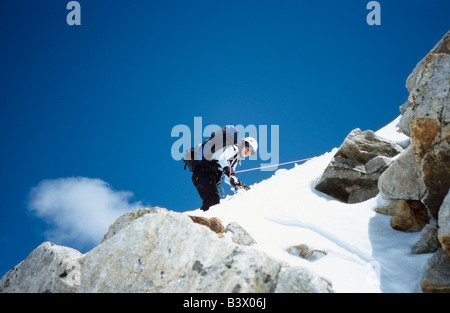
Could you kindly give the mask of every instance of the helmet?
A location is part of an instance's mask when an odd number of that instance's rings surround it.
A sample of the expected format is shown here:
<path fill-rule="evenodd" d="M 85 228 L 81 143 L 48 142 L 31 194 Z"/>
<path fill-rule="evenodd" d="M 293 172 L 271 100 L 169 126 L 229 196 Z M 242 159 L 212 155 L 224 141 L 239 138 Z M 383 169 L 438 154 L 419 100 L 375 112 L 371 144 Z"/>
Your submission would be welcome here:
<path fill-rule="evenodd" d="M 253 156 L 256 153 L 258 146 L 257 140 L 252 137 L 247 137 L 243 139 L 242 139 L 241 143 L 243 147 L 245 145 L 250 151 Z"/>

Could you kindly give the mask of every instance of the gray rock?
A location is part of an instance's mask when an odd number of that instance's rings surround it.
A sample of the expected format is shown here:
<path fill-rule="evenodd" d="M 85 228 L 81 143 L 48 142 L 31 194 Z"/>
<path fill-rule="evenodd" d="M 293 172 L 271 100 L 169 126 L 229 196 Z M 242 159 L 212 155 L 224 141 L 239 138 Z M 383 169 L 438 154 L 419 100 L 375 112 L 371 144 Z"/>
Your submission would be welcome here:
<path fill-rule="evenodd" d="M 414 152 L 412 146 L 409 146 L 380 176 L 378 182 L 378 188 L 381 194 L 384 199 L 392 199 L 421 200 L 425 192 L 426 188 L 421 176 L 421 172 L 415 158 Z"/>
<path fill-rule="evenodd" d="M 279 275 L 278 284 L 275 290 L 276 293 L 331 293 L 333 292 L 331 283 L 327 279 L 320 278 L 309 271 L 301 267 L 291 267 L 282 269 Z"/>
<path fill-rule="evenodd" d="M 29 256 L 7 273 L 3 277 L 0 282 L 0 293 L 33 293 L 56 292 L 74 292 L 79 284 L 81 263 L 84 255 L 73 249 L 67 247 L 59 246 L 49 242 L 44 242 L 31 252 Z"/>
<path fill-rule="evenodd" d="M 43 244 L 31 253 L 29 257 L 4 276 L 0 282 L 0 292 L 201 292 L 273 292 L 277 290 L 285 292 L 331 292 L 331 286 L 326 280 L 309 271 L 299 268 L 287 272 L 290 265 L 251 247 L 240 245 L 221 239 L 208 228 L 193 222 L 189 217 L 184 214 L 160 210 L 150 215 L 143 211 L 135 212 L 119 218 L 116 225 L 124 226 L 102 243 L 84 255 L 73 249 L 57 246 L 48 242 Z"/>
<path fill-rule="evenodd" d="M 410 92 L 414 89 L 417 84 L 417 82 L 420 78 L 422 69 L 429 61 L 427 58 L 429 54 L 445 54 L 450 55 L 450 30 L 444 36 L 434 47 L 416 66 L 412 72 L 408 77 L 406 83 L 406 89 Z"/>
<path fill-rule="evenodd" d="M 314 188 L 337 199 L 347 203 L 356 203 L 364 201 L 378 195 L 378 178 L 391 162 L 390 158 L 401 152 L 404 148 L 393 142 L 377 136 L 373 131 L 368 130 L 363 132 L 359 129 L 355 129 L 347 136 Z"/>
<path fill-rule="evenodd" d="M 431 258 L 427 266 L 426 272 L 421 282 L 421 288 L 423 292 L 430 293 L 450 293 L 450 257 L 442 249 L 438 249 Z"/>
<path fill-rule="evenodd" d="M 159 212 L 163 211 L 167 211 L 166 209 L 154 206 L 156 207 L 151 208 L 147 208 L 139 209 L 134 211 L 128 212 L 119 217 L 109 228 L 106 234 L 102 237 L 101 243 L 110 238 L 120 231 L 122 229 L 129 225 L 133 221 L 141 217 L 145 214 L 150 214 Z"/>
<path fill-rule="evenodd" d="M 400 107 L 401 117 L 399 121 L 398 126 L 398 127 L 401 132 L 409 137 L 411 137 L 410 124 L 412 120 L 413 117 L 412 112 L 412 103 L 408 101 L 407 101 Z"/>
<path fill-rule="evenodd" d="M 390 158 L 383 156 L 376 156 L 365 164 L 365 168 L 366 174 L 373 174 L 378 172 L 381 173 L 385 171 L 390 165 L 393 161 L 392 158 Z"/>
<path fill-rule="evenodd" d="M 438 240 L 437 233 L 438 233 L 437 226 L 429 224 L 427 224 L 422 231 L 421 236 L 417 243 L 413 246 L 412 251 L 415 254 L 432 253 L 436 251 L 440 248 L 440 244 Z"/>
<path fill-rule="evenodd" d="M 134 221 L 127 227 L 105 242 L 86 254 L 81 279 L 80 292 L 241 292 L 273 292 L 278 285 L 278 274 L 285 264 L 253 248 L 237 245 L 220 239 L 206 227 L 191 222 L 190 218 L 182 214 L 170 212 L 161 212 L 154 214 L 147 214 Z"/>
<path fill-rule="evenodd" d="M 227 225 L 226 229 L 232 233 L 233 241 L 238 244 L 243 245 L 249 246 L 255 244 L 256 244 L 256 242 L 250 235 L 242 226 L 235 222 L 232 222 Z"/>
<path fill-rule="evenodd" d="M 400 153 L 403 149 L 396 143 L 378 136 L 372 130 L 367 130 L 363 132 L 359 129 L 355 129 L 347 136 L 335 156 L 357 161 L 364 164 L 375 157 L 379 156 L 392 157 Z"/>

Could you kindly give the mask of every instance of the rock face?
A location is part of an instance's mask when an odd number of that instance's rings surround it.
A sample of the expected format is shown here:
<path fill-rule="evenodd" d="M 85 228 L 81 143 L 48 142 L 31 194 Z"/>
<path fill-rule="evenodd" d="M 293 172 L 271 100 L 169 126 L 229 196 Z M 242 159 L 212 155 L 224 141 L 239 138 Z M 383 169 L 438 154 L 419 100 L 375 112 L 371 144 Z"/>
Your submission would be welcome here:
<path fill-rule="evenodd" d="M 109 228 L 107 232 L 102 239 L 101 243 L 115 235 L 115 234 L 135 220 L 141 217 L 145 214 L 149 214 L 161 212 L 167 212 L 167 209 L 162 208 L 158 207 L 154 207 L 152 208 L 146 208 L 140 209 L 130 212 L 125 213 L 114 222 Z"/>
<path fill-rule="evenodd" d="M 99 245 L 84 255 L 72 249 L 44 243 L 31 253 L 29 257 L 4 276 L 0 282 L 0 292 L 234 292 L 332 292 L 331 285 L 328 281 L 301 267 L 292 267 L 253 248 L 239 245 L 219 238 L 217 234 L 208 228 L 193 222 L 188 216 L 178 213 L 160 210 L 151 214 L 147 212 L 136 212 L 119 218 L 116 224 L 124 227 L 117 228 Z"/>
<path fill-rule="evenodd" d="M 450 31 L 438 43 L 417 65 L 407 79 L 406 86 L 410 94 L 408 100 L 400 108 L 402 115 L 399 126 L 403 133 L 411 137 L 411 145 L 382 175 L 379 180 L 379 189 L 384 198 L 393 200 L 402 199 L 417 200 L 423 203 L 427 209 L 428 215 L 437 221 L 438 227 L 426 227 L 421 239 L 413 248 L 413 252 L 420 253 L 436 251 L 429 263 L 426 274 L 421 283 L 421 287 L 424 292 L 450 292 L 450 197 L 448 196 L 450 184 Z"/>
<path fill-rule="evenodd" d="M 400 152 L 395 147 L 392 151 L 387 144 L 387 150 L 378 148 L 371 133 L 365 134 L 357 130 L 350 133 L 324 172 L 315 188 L 344 202 L 352 203 L 364 200 L 374 196 L 379 192 L 383 198 L 393 201 L 388 207 L 376 210 L 376 212 L 393 215 L 391 226 L 395 229 L 408 232 L 421 230 L 427 224 L 430 217 L 437 221 L 437 227 L 427 226 L 420 240 L 412 250 L 416 253 L 428 253 L 436 251 L 422 283 L 422 290 L 426 292 L 450 291 L 449 259 L 450 255 L 450 198 L 449 194 L 450 182 L 450 31 L 436 45 L 416 66 L 406 81 L 406 87 L 410 94 L 407 100 L 400 108 L 401 116 L 398 126 L 400 131 L 411 138 L 411 144 L 389 165 L 389 158 Z"/>
<path fill-rule="evenodd" d="M 73 249 L 55 245 L 49 242 L 44 242 L 39 246 L 23 261 L 16 266 L 3 277 L 0 282 L 0 292 L 30 293 L 41 293 L 58 291 L 59 292 L 71 292 L 75 291 L 74 285 L 79 282 L 79 263 L 83 258 L 83 254 Z"/>
<path fill-rule="evenodd" d="M 380 137 L 376 135 L 373 131 L 369 130 L 363 132 L 359 129 L 355 129 L 347 136 L 330 163 L 325 170 L 321 178 L 315 187 L 318 190 L 342 201 L 348 203 L 355 203 L 364 201 L 378 195 L 378 179 L 381 174 L 389 165 L 391 161 L 390 158 L 400 153 L 404 149 L 397 144 Z"/>
<path fill-rule="evenodd" d="M 449 31 L 424 59 L 420 61 L 407 80 L 406 86 L 410 93 L 408 101 L 412 103 L 410 129 L 414 153 L 421 172 L 423 181 L 427 189 L 421 200 L 427 207 L 431 216 L 438 220 L 438 211 L 450 187 L 450 47 L 450 33 Z"/>

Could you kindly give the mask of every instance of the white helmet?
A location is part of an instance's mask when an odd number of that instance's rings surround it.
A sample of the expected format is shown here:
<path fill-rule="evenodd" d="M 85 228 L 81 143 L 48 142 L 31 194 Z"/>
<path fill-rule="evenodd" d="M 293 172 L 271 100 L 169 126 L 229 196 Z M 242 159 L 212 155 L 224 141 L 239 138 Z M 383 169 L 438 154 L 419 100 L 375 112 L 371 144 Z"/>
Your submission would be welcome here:
<path fill-rule="evenodd" d="M 258 144 L 256 140 L 252 137 L 247 137 L 243 139 L 242 139 L 241 143 L 243 147 L 245 145 L 250 151 L 252 156 L 253 155 L 256 153 L 256 152 L 258 148 Z"/>

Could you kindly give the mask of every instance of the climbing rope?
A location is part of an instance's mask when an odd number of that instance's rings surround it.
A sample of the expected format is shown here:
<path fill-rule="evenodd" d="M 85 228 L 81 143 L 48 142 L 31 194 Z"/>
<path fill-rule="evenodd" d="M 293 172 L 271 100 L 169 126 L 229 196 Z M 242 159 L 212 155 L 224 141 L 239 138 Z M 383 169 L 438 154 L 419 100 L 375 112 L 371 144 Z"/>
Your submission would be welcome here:
<path fill-rule="evenodd" d="M 237 171 L 234 172 L 236 173 L 240 173 L 252 171 L 266 168 L 275 167 L 276 167 L 289 164 L 302 162 L 310 160 L 314 158 L 315 157 L 310 157 L 312 158 L 307 158 L 299 160 L 282 163 L 275 164 L 271 165 L 254 168 L 241 170 Z"/>

